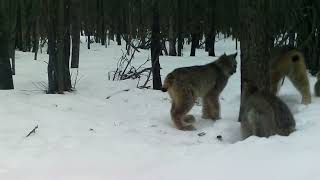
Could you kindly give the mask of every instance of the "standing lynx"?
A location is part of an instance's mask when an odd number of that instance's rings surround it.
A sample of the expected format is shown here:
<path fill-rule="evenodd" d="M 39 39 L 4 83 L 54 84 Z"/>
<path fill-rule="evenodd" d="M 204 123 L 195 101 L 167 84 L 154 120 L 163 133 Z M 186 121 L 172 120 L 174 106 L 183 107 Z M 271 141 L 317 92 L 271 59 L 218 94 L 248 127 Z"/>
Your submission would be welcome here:
<path fill-rule="evenodd" d="M 187 114 L 192 108 L 197 98 L 200 97 L 203 99 L 203 107 L 202 109 L 203 113 L 202 118 L 215 120 L 220 119 L 220 112 L 219 95 L 225 87 L 230 76 L 236 72 L 237 64 L 236 59 L 237 53 L 229 55 L 223 55 L 217 60 L 211 63 L 204 65 L 179 68 L 168 74 L 163 84 L 162 91 L 168 92 L 172 100 L 171 113 L 171 117 L 176 127 L 180 130 L 195 130 L 193 124 L 195 120 L 194 116 Z"/>

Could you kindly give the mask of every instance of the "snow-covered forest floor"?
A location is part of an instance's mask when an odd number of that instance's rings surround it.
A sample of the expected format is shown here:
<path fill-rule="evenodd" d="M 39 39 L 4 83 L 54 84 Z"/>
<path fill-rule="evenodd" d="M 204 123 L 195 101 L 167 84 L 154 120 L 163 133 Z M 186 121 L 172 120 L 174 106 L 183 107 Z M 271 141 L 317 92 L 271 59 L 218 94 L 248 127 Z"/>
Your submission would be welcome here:
<path fill-rule="evenodd" d="M 15 90 L 9 91 L 0 91 L 0 180 L 166 180 L 192 179 L 207 180 L 320 180 L 320 98 L 313 97 L 311 106 L 300 105 L 301 97 L 288 80 L 285 81 L 279 95 L 282 100 L 288 104 L 296 120 L 297 130 L 288 137 L 275 136 L 268 138 L 251 137 L 241 142 L 240 135 L 240 124 L 237 120 L 239 111 L 240 95 L 240 69 L 231 78 L 221 96 L 222 119 L 215 122 L 201 119 L 201 106 L 195 106 L 191 112 L 197 119 L 196 126 L 197 130 L 189 132 L 177 131 L 170 119 L 170 99 L 167 93 L 146 89 L 136 89 L 136 80 L 108 81 L 108 72 L 115 70 L 117 62 L 122 53 L 120 47 L 113 44 L 106 48 L 98 44 L 93 44 L 90 50 L 86 49 L 86 43 L 82 42 L 80 53 L 80 66 L 76 91 L 62 95 L 49 95 L 44 92 L 47 81 L 47 66 L 48 56 L 44 53 L 39 55 L 38 60 L 34 62 L 32 53 L 17 52 L 16 73 L 14 77 Z M 217 58 L 208 57 L 204 50 L 197 50 L 197 57 L 189 57 L 189 46 L 184 51 L 184 57 L 176 57 L 160 56 L 162 81 L 168 72 L 178 67 L 205 64 Z M 235 42 L 228 39 L 219 41 L 216 45 L 216 55 L 235 52 Z M 150 51 L 143 51 L 136 54 L 134 61 L 137 65 L 142 64 L 150 55 Z M 34 134 L 25 137 L 37 124 L 38 128 Z M 310 76 L 312 92 L 315 78 Z M 76 73 L 73 69 L 72 75 L 74 80 Z M 204 137 L 197 135 L 205 131 Z M 217 139 L 218 134 L 222 136 L 222 140 Z M 118 92 L 125 89 L 130 91 Z M 150 61 L 146 66 L 150 66 Z"/>

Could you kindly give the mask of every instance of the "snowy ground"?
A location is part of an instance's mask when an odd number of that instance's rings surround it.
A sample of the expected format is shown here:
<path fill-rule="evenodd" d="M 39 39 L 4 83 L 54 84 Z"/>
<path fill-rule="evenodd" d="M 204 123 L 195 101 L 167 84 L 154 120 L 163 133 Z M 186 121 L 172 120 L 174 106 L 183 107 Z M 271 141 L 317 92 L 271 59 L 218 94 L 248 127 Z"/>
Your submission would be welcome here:
<path fill-rule="evenodd" d="M 240 142 L 240 125 L 237 121 L 239 106 L 240 89 L 239 70 L 230 80 L 221 97 L 222 119 L 216 122 L 201 119 L 201 106 L 195 106 L 192 111 L 197 119 L 196 127 L 198 131 L 184 132 L 175 129 L 169 117 L 170 101 L 167 93 L 158 91 L 135 89 L 136 81 L 109 82 L 107 72 L 113 70 L 121 53 L 120 48 L 112 44 L 108 49 L 94 43 L 91 50 L 87 50 L 83 43 L 80 55 L 80 80 L 77 85 L 77 91 L 60 95 L 44 95 L 42 84 L 47 82 L 46 68 L 48 57 L 40 53 L 38 62 L 33 60 L 33 54 L 17 52 L 17 74 L 14 78 L 15 90 L 9 91 L 0 91 L 0 112 L 2 125 L 0 127 L 0 180 L 161 180 L 181 179 L 220 180 L 320 180 L 320 150 L 320 121 L 319 116 L 320 100 L 314 97 L 311 105 L 305 106 L 300 104 L 300 96 L 288 80 L 280 92 L 280 97 L 290 106 L 297 123 L 297 130 L 288 137 L 275 136 L 268 138 L 251 137 Z M 187 48 L 183 57 L 161 57 L 162 77 L 177 67 L 208 63 L 216 58 L 206 56 L 203 50 L 197 51 L 197 57 L 189 57 Z M 222 40 L 217 43 L 217 55 L 235 52 L 235 43 L 230 40 Z M 139 65 L 149 57 L 149 51 L 144 51 L 136 56 L 135 60 Z M 37 124 L 39 127 L 36 133 L 27 138 L 25 137 Z M 106 97 L 129 87 L 130 91 L 116 94 L 107 100 Z M 310 77 L 312 87 L 316 79 Z M 217 139 L 218 135 L 223 137 L 222 142 Z M 197 136 L 202 132 L 206 132 L 205 136 Z"/>

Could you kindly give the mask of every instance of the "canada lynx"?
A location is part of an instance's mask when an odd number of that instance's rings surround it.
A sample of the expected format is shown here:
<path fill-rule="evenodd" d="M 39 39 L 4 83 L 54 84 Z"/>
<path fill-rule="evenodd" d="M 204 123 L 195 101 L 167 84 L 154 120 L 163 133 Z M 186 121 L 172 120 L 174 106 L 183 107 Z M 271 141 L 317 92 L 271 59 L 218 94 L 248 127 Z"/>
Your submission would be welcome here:
<path fill-rule="evenodd" d="M 311 104 L 311 95 L 309 82 L 306 69 L 305 60 L 303 54 L 295 48 L 287 47 L 279 47 L 273 49 L 272 55 L 270 71 L 271 77 L 271 93 L 276 95 L 280 88 L 281 84 L 280 84 L 284 77 L 287 76 L 295 87 L 300 93 L 302 97 L 302 104 Z"/>
<path fill-rule="evenodd" d="M 229 55 L 223 55 L 217 60 L 211 63 L 204 65 L 179 68 L 168 74 L 163 84 L 162 91 L 168 92 L 172 100 L 171 113 L 171 117 L 176 127 L 180 130 L 195 130 L 193 124 L 195 121 L 194 115 L 186 115 L 192 108 L 197 98 L 200 97 L 203 99 L 202 118 L 215 120 L 220 119 L 220 112 L 219 95 L 225 87 L 230 76 L 236 72 L 237 64 L 236 59 L 237 53 Z"/>
<path fill-rule="evenodd" d="M 283 102 L 277 97 L 272 94 L 255 93 L 247 98 L 243 105 L 243 109 L 240 115 L 241 127 L 242 135 L 244 139 L 252 135 L 260 137 L 268 137 L 272 135 L 278 134 L 280 135 L 287 136 L 294 131 L 295 127 L 295 121 L 291 112 L 285 103 Z"/>

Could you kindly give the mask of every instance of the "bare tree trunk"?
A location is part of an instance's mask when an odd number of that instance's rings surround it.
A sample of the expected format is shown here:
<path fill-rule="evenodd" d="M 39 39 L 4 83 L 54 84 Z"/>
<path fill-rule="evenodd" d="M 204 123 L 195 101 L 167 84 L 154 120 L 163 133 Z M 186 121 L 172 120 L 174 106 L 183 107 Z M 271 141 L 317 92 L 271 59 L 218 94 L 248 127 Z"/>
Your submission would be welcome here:
<path fill-rule="evenodd" d="M 71 8 L 70 6 L 71 12 L 71 20 L 72 18 L 71 25 L 72 44 L 71 69 L 72 68 L 79 68 L 79 56 L 80 46 L 79 48 L 80 42 L 80 25 L 81 21 L 80 17 L 81 13 L 80 0 L 71 0 Z"/>
<path fill-rule="evenodd" d="M 88 31 L 87 34 L 88 32 L 87 37 L 87 48 L 90 49 L 91 48 L 90 45 L 91 41 L 90 40 L 90 35 Z"/>
<path fill-rule="evenodd" d="M 213 28 L 212 29 L 209 33 L 208 42 L 208 55 L 211 56 L 215 56 L 215 38 L 216 36 L 214 31 Z"/>
<path fill-rule="evenodd" d="M 119 32 L 117 32 L 116 37 L 117 45 L 121 46 L 121 36 Z"/>
<path fill-rule="evenodd" d="M 177 55 L 176 50 L 176 37 L 174 31 L 174 23 L 175 25 L 173 16 L 172 14 L 169 18 L 169 56 L 175 56 Z"/>
<path fill-rule="evenodd" d="M 238 50 L 238 38 L 235 38 L 236 50 Z"/>
<path fill-rule="evenodd" d="M 20 50 L 24 52 L 28 51 L 27 50 L 27 42 L 26 38 L 27 30 L 27 24 L 26 20 L 27 16 L 25 10 L 26 9 L 25 6 L 25 1 L 21 0 L 19 2 L 20 13 L 19 16 L 20 14 L 19 20 L 20 18 L 20 29 L 21 45 Z"/>
<path fill-rule="evenodd" d="M 9 56 L 9 44 L 11 34 L 9 25 L 10 25 L 10 19 L 8 13 L 8 9 L 10 10 L 9 8 L 8 1 L 0 1 L 0 90 L 5 90 L 14 88 L 13 84 L 12 73 Z"/>
<path fill-rule="evenodd" d="M 192 36 L 191 49 L 190 56 L 195 56 L 197 46 L 199 41 L 198 36 L 198 34 L 196 33 L 192 33 L 191 36 Z"/>
<path fill-rule="evenodd" d="M 16 1 L 10 1 L 9 7 L 10 11 L 9 10 L 10 22 L 10 33 L 9 50 L 9 56 L 11 59 L 12 65 L 11 63 L 12 69 L 12 75 L 15 75 L 15 50 L 16 32 L 17 14 L 18 2 Z"/>
<path fill-rule="evenodd" d="M 178 12 L 178 16 L 177 21 L 178 21 L 177 25 L 178 39 L 178 56 L 182 56 L 183 43 L 184 39 L 182 36 L 182 13 L 180 9 Z M 177 0 L 177 7 L 182 7 L 182 5 L 181 0 Z"/>
<path fill-rule="evenodd" d="M 34 12 L 33 12 L 35 15 L 33 22 L 33 29 L 32 27 L 33 39 L 32 37 L 33 43 L 32 41 L 33 46 L 32 50 L 34 53 L 34 60 L 37 60 L 38 51 L 39 47 L 40 35 L 40 16 L 42 4 L 42 0 L 34 0 L 32 3 L 32 8 Z"/>
<path fill-rule="evenodd" d="M 241 100 L 240 115 L 242 106 L 242 105 L 247 98 L 252 94 L 258 91 L 261 92 L 269 92 L 270 90 L 269 64 L 270 44 L 268 39 L 268 35 L 265 29 L 267 29 L 267 20 L 263 12 L 266 6 L 267 0 L 258 1 L 244 0 L 240 0 L 240 25 L 241 23 L 240 31 L 241 53 Z"/>
<path fill-rule="evenodd" d="M 64 9 L 64 26 L 64 61 L 63 73 L 64 91 L 71 91 L 72 88 L 71 83 L 70 71 L 69 67 L 70 61 L 70 49 L 71 43 L 70 34 L 71 36 L 70 29 L 70 12 L 71 0 L 63 0 L 64 4 L 63 3 Z"/>
<path fill-rule="evenodd" d="M 48 89 L 48 93 L 57 93 L 61 94 L 65 91 L 71 91 L 71 81 L 69 69 L 70 48 L 70 44 L 69 13 L 68 15 L 70 4 L 70 0 L 50 0 L 49 9 L 50 18 L 49 23 L 49 52 L 48 75 L 49 85 Z"/>
<path fill-rule="evenodd" d="M 151 54 L 152 69 L 153 81 L 153 89 L 157 90 L 161 90 L 162 86 L 161 78 L 160 73 L 160 67 L 159 58 L 161 46 L 160 41 L 160 31 L 159 12 L 159 7 L 158 0 L 153 0 L 153 23 L 152 27 Z"/>

